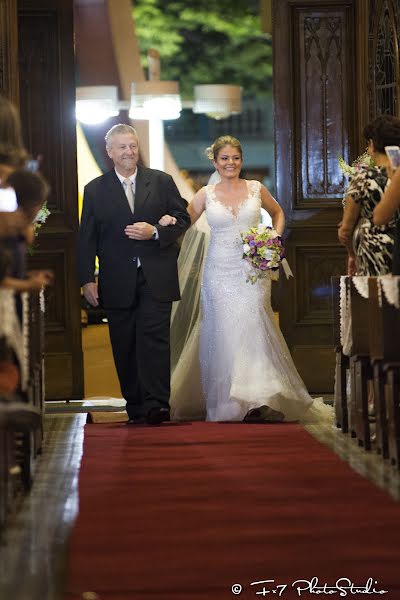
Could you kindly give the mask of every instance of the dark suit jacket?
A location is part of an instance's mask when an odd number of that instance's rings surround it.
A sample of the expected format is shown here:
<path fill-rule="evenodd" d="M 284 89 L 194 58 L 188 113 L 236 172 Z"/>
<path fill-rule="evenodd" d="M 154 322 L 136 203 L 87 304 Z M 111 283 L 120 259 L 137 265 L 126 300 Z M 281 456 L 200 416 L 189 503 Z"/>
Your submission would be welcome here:
<path fill-rule="evenodd" d="M 95 257 L 99 257 L 99 290 L 100 302 L 104 308 L 126 308 L 133 305 L 136 282 L 137 258 L 139 258 L 146 279 L 154 297 L 161 301 L 179 300 L 179 287 L 177 269 L 178 239 L 190 225 L 190 218 L 186 210 L 186 202 L 180 195 L 172 177 L 163 172 L 138 166 L 136 183 L 134 215 L 132 215 L 124 190 L 116 174 L 114 169 L 93 180 L 85 186 L 79 238 L 79 276 L 81 285 L 95 281 L 94 273 Z M 125 226 L 137 222 L 147 222 L 157 227 L 159 234 L 159 240 L 138 241 L 129 239 L 124 232 Z M 166 214 L 176 217 L 177 221 L 176 225 L 165 227 L 158 225 L 159 219 Z"/>

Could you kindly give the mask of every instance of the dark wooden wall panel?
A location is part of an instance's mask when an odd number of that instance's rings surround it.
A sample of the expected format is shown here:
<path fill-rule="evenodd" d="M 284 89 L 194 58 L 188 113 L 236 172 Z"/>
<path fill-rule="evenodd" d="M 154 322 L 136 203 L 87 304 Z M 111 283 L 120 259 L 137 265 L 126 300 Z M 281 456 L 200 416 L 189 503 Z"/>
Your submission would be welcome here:
<path fill-rule="evenodd" d="M 75 110 L 75 79 L 73 37 L 73 0 L 20 0 L 18 4 L 20 96 L 20 103 L 25 141 L 28 149 L 34 157 L 41 155 L 41 170 L 52 186 L 48 206 L 52 214 L 40 231 L 35 252 L 30 261 L 32 268 L 51 268 L 55 274 L 55 285 L 46 292 L 46 334 L 45 339 L 46 399 L 83 398 L 83 375 L 80 318 L 80 296 L 76 273 L 76 241 L 78 221 Z"/>
<path fill-rule="evenodd" d="M 369 0 L 368 39 L 368 75 L 369 83 L 368 90 L 369 116 L 371 120 L 380 114 L 392 114 L 400 116 L 400 83 L 399 60 L 400 32 L 400 0 Z"/>
<path fill-rule="evenodd" d="M 296 200 L 296 207 L 319 207 L 336 204 L 343 191 L 343 177 L 338 165 L 337 156 L 338 152 L 347 158 L 349 141 L 345 124 L 347 120 L 347 98 L 344 93 L 348 88 L 348 69 L 345 55 L 347 32 L 347 12 L 345 7 L 341 10 L 326 9 L 317 11 L 312 9 L 299 7 L 293 11 L 293 44 L 300 50 L 294 54 L 295 94 L 295 109 L 297 149 L 296 162 L 297 187 L 295 196 Z"/>
<path fill-rule="evenodd" d="M 297 367 L 310 392 L 332 392 L 334 365 L 330 279 L 332 275 L 345 273 L 345 251 L 337 242 L 337 226 L 342 214 L 341 202 L 346 184 L 338 164 L 338 153 L 348 159 L 353 156 L 357 134 L 356 120 L 355 65 L 356 25 L 354 0 L 325 1 L 275 0 L 274 5 L 274 77 L 277 196 L 285 211 L 287 221 L 286 252 L 296 278 L 280 283 L 280 323 Z"/>
<path fill-rule="evenodd" d="M 310 391 L 315 392 L 331 392 L 333 388 L 333 347 L 329 281 L 331 276 L 345 273 L 345 251 L 337 242 L 337 225 L 342 215 L 341 200 L 347 181 L 342 177 L 337 160 L 338 153 L 351 162 L 366 149 L 362 133 L 366 123 L 381 113 L 400 115 L 400 84 L 399 61 L 400 29 L 400 0 L 274 0 L 274 75 L 277 196 L 284 208 L 287 219 L 286 246 L 287 256 L 295 274 L 295 280 L 281 282 L 280 323 L 296 364 Z"/>

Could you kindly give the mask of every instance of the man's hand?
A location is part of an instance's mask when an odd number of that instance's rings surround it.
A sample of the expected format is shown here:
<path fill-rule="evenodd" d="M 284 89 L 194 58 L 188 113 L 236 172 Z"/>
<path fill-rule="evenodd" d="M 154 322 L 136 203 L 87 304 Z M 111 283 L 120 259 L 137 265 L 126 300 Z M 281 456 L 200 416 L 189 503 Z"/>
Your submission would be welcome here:
<path fill-rule="evenodd" d="M 154 226 L 148 223 L 144 222 L 140 222 L 127 226 L 124 231 L 127 236 L 131 239 L 138 240 L 149 240 L 152 238 L 154 231 Z"/>
<path fill-rule="evenodd" d="M 161 218 L 158 222 L 161 226 L 165 226 L 174 225 L 176 224 L 177 220 L 176 218 L 167 214 L 162 217 Z"/>
<path fill-rule="evenodd" d="M 92 305 L 93 307 L 97 307 L 99 305 L 98 298 L 99 298 L 98 293 L 98 287 L 96 283 L 94 282 L 90 282 L 83 285 L 82 289 L 84 296 L 88 303 Z"/>

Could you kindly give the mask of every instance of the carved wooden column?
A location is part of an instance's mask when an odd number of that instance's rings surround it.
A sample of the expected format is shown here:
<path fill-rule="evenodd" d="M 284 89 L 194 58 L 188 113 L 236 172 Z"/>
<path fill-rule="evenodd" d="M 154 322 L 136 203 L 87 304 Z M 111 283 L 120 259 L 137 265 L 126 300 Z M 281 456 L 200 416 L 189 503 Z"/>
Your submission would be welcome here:
<path fill-rule="evenodd" d="M 18 105 L 18 70 L 17 66 L 18 56 L 17 33 L 17 0 L 0 0 L 0 92 Z"/>
<path fill-rule="evenodd" d="M 370 83 L 368 91 L 369 107 L 369 115 L 371 120 L 380 114 L 391 114 L 400 116 L 400 83 L 399 60 L 400 32 L 400 0 L 369 0 L 368 41 L 369 58 L 368 56 L 368 78 Z"/>

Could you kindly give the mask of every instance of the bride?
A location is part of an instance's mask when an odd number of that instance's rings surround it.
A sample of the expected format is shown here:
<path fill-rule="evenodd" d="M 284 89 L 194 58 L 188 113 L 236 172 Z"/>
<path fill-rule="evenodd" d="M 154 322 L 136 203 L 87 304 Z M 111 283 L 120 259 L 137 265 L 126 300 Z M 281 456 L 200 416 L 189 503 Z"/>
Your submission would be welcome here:
<path fill-rule="evenodd" d="M 207 151 L 219 175 L 218 182 L 204 187 L 197 192 L 188 208 L 192 225 L 205 213 L 211 232 L 207 255 L 204 262 L 204 243 L 208 236 L 199 230 L 194 236 L 187 232 L 180 256 L 183 270 L 189 261 L 188 273 L 182 291 L 182 301 L 174 307 L 171 330 L 173 373 L 172 377 L 171 414 L 173 419 L 200 419 L 205 417 L 209 421 L 278 421 L 304 418 L 313 402 L 294 365 L 289 351 L 275 319 L 270 302 L 271 282 L 269 278 L 258 279 L 255 284 L 247 283 L 241 233 L 261 223 L 261 206 L 269 213 L 274 228 L 280 236 L 285 226 L 283 210 L 265 187 L 258 182 L 239 178 L 243 162 L 241 143 L 233 136 L 221 136 Z M 160 221 L 160 225 L 170 225 L 174 219 L 166 214 Z M 196 289 L 201 276 L 200 308 L 196 296 Z M 192 265 L 196 262 L 204 264 L 202 276 Z"/>

